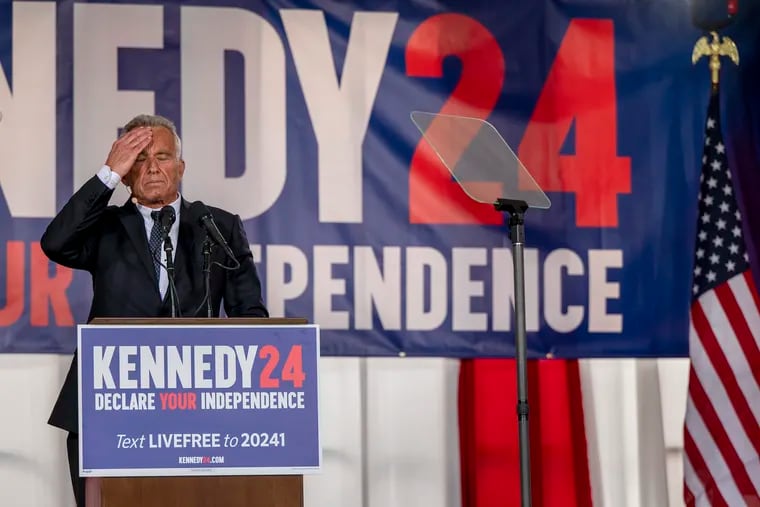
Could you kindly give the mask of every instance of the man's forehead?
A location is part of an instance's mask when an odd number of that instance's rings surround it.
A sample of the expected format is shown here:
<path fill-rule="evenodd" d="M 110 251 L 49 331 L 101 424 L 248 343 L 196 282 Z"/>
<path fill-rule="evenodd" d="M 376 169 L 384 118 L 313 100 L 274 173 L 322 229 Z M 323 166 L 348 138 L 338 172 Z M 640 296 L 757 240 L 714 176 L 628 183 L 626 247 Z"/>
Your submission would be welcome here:
<path fill-rule="evenodd" d="M 169 141 L 174 142 L 174 136 L 170 130 L 165 127 L 161 126 L 152 127 L 153 133 L 153 143 L 158 139 L 163 139 Z"/>
<path fill-rule="evenodd" d="M 153 127 L 153 137 L 151 141 L 142 152 L 143 153 L 157 152 L 158 153 L 174 153 L 176 150 L 176 145 L 173 134 L 169 130 L 164 127 Z M 155 135 L 160 131 L 164 131 L 159 135 Z"/>

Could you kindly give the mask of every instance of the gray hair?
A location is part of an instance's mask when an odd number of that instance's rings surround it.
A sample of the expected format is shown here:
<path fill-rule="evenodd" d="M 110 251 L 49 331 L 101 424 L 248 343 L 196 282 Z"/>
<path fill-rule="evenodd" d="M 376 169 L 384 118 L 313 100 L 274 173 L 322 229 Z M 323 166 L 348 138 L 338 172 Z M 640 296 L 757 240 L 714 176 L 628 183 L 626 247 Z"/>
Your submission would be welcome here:
<path fill-rule="evenodd" d="M 124 132 L 128 132 L 138 127 L 161 127 L 165 128 L 171 132 L 175 139 L 176 150 L 178 159 L 182 159 L 182 151 L 181 140 L 177 132 L 176 126 L 172 121 L 165 117 L 158 115 L 140 114 L 129 121 L 123 128 Z"/>

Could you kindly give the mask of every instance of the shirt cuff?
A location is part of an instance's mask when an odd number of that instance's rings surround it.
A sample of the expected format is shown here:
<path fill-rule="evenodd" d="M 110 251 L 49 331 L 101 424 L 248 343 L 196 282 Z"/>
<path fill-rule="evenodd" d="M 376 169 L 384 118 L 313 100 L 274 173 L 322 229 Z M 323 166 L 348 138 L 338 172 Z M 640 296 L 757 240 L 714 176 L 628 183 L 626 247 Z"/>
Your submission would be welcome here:
<path fill-rule="evenodd" d="M 109 166 L 105 165 L 97 173 L 98 178 L 110 189 L 115 189 L 121 180 L 121 177 L 116 173 L 111 170 Z"/>

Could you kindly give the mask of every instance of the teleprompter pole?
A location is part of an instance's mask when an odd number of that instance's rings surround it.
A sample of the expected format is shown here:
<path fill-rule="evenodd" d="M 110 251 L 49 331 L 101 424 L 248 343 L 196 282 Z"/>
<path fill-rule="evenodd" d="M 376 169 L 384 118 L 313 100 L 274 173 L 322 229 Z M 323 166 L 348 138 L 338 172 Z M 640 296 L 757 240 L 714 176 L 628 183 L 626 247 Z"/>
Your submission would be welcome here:
<path fill-rule="evenodd" d="M 519 435 L 520 473 L 521 497 L 521 507 L 531 507 L 530 454 L 529 426 L 528 415 L 527 366 L 527 351 L 524 272 L 524 243 L 525 239 L 524 220 L 524 214 L 528 207 L 526 201 L 506 199 L 497 199 L 494 205 L 497 211 L 509 213 L 509 231 L 513 249 L 514 288 L 516 330 L 515 334 L 517 373 L 517 411 Z"/>

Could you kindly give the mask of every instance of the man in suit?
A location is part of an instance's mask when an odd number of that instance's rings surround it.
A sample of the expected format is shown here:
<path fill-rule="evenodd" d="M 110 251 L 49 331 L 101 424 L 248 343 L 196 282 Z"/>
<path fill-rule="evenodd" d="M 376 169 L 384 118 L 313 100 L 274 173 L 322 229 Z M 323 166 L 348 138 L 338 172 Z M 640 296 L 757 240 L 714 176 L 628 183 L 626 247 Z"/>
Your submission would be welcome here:
<path fill-rule="evenodd" d="M 226 266 L 211 270 L 209 293 L 213 315 L 218 316 L 221 303 L 229 317 L 267 317 L 268 313 L 262 301 L 260 283 L 240 217 L 219 209 L 189 203 L 179 193 L 179 185 L 185 170 L 185 164 L 181 156 L 181 142 L 172 121 L 159 116 L 139 115 L 126 125 L 122 136 L 114 142 L 104 166 L 74 194 L 49 225 L 41 239 L 41 248 L 52 261 L 65 266 L 90 272 L 93 280 L 93 299 L 88 320 L 97 317 L 170 317 L 172 305 L 163 240 L 156 211 L 171 205 L 177 217 L 168 232 L 173 248 L 177 315 L 194 318 L 196 309 L 202 309 L 200 316 L 206 315 L 203 263 L 203 243 L 207 233 L 199 220 L 201 213 L 209 213 L 238 262 L 229 258 L 221 247 L 213 249 L 210 262 Z M 78 414 L 77 359 L 76 354 L 49 420 L 50 424 L 68 431 L 67 448 L 71 476 L 78 507 L 85 507 L 84 481 L 78 475 Z M 108 206 L 109 200 L 119 181 L 128 186 L 133 196 L 122 206 Z"/>

